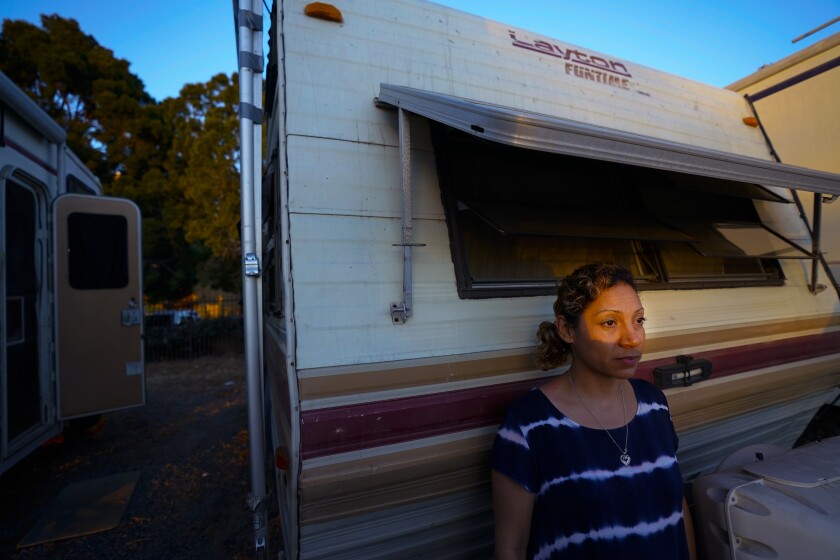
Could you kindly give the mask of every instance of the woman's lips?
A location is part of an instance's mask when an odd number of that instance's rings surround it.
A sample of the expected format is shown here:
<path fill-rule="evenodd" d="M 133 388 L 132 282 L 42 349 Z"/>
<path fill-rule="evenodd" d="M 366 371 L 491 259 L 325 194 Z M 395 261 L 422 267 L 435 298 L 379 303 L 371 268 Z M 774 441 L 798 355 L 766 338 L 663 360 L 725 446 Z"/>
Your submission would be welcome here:
<path fill-rule="evenodd" d="M 630 367 L 637 365 L 641 359 L 641 355 L 632 355 L 630 356 L 626 356 L 618 357 L 617 360 L 625 366 Z"/>

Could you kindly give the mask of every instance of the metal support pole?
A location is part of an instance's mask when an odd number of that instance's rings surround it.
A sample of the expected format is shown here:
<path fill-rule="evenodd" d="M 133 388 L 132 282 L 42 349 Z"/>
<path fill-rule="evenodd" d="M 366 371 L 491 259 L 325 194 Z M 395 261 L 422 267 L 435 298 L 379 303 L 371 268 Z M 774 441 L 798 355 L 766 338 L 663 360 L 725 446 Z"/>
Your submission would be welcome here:
<path fill-rule="evenodd" d="M 410 122 L 408 113 L 401 108 L 398 109 L 400 158 L 401 166 L 401 195 L 402 201 L 401 218 L 402 234 L 401 243 L 394 245 L 403 247 L 403 302 L 391 302 L 391 316 L 393 324 L 404 324 L 412 314 L 413 283 L 412 256 L 412 246 L 424 246 L 413 242 L 413 231 L 412 216 L 413 210 L 412 197 L 410 143 Z"/>
<path fill-rule="evenodd" d="M 813 221 L 815 225 L 812 234 L 812 254 L 818 258 L 821 254 L 821 229 L 818 224 L 821 224 L 822 204 L 822 195 L 819 193 L 813 193 L 814 198 L 813 209 Z M 810 291 L 816 293 L 826 288 L 817 283 L 819 267 L 819 258 L 812 259 L 812 265 Z"/>
<path fill-rule="evenodd" d="M 243 259 L 243 301 L 246 375 L 247 379 L 248 418 L 251 488 L 247 501 L 252 513 L 252 526 L 256 559 L 265 559 L 269 557 L 267 538 L 267 501 L 263 412 L 263 391 L 259 323 L 259 291 L 260 271 L 256 229 L 258 225 L 255 213 L 256 175 L 255 155 L 258 149 L 254 131 L 262 121 L 261 101 L 261 81 L 256 78 L 262 71 L 262 4 L 260 0 L 239 0 L 238 25 L 240 107 L 240 142 L 241 244 Z"/>

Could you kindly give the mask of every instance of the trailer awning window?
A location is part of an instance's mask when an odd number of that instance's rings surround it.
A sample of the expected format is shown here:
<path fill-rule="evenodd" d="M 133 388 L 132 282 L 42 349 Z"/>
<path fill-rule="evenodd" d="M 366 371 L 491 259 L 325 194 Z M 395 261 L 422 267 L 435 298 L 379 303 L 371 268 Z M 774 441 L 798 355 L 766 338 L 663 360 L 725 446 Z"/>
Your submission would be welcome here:
<path fill-rule="evenodd" d="M 840 195 L 840 176 L 833 174 L 749 157 L 660 140 L 655 138 L 594 126 L 541 114 L 512 109 L 438 93 L 382 83 L 377 103 L 391 105 L 490 141 L 529 149 L 652 168 L 773 187 L 792 188 L 826 194 Z"/>
<path fill-rule="evenodd" d="M 722 152 L 682 145 L 571 121 L 398 86 L 382 85 L 377 102 L 429 119 L 460 297 L 504 297 L 553 293 L 557 281 L 583 263 L 599 260 L 616 262 L 630 268 L 642 289 L 728 287 L 782 284 L 784 278 L 778 258 L 815 259 L 815 255 L 763 225 L 755 204 L 787 204 L 791 200 L 765 187 L 794 188 L 829 194 L 840 194 L 840 176 Z"/>

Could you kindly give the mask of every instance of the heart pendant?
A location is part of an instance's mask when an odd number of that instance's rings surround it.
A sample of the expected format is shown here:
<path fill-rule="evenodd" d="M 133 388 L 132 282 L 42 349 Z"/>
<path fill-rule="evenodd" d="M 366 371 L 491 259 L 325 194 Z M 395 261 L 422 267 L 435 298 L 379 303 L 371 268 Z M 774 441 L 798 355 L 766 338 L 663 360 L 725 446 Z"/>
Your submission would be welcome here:
<path fill-rule="evenodd" d="M 631 462 L 631 458 L 627 453 L 623 453 L 620 457 L 621 462 L 625 465 L 623 466 L 629 466 L 630 462 Z"/>

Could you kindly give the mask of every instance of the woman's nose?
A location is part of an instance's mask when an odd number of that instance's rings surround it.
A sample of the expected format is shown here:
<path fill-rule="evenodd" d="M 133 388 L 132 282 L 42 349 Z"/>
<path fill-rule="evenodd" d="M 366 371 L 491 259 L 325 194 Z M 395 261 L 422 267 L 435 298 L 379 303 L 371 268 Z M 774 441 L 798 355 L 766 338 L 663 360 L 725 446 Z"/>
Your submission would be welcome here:
<path fill-rule="evenodd" d="M 619 343 L 622 347 L 631 348 L 638 347 L 641 343 L 644 335 L 640 333 L 638 328 L 634 325 L 622 327 L 621 335 Z"/>

